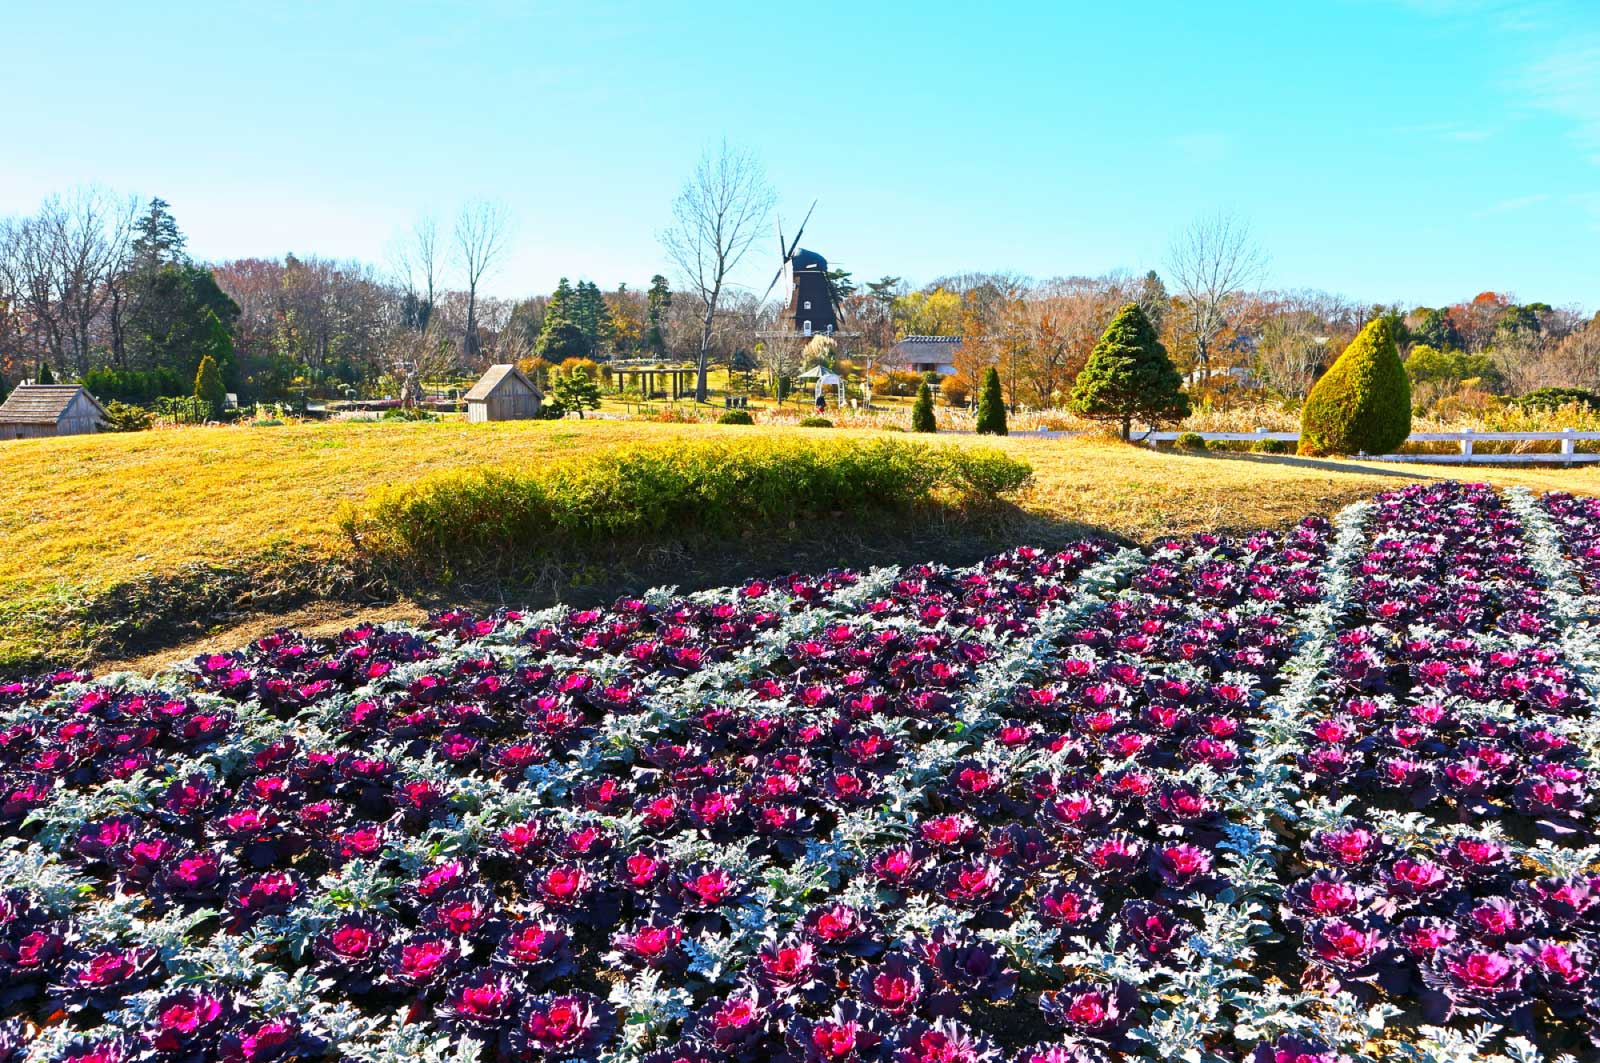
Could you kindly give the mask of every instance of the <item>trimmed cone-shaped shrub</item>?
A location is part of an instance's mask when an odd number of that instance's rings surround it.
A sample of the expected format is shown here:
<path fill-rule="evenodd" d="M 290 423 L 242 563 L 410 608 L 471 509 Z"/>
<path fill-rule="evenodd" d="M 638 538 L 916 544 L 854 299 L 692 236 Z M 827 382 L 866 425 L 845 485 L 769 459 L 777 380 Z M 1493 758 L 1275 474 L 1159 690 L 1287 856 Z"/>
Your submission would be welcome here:
<path fill-rule="evenodd" d="M 41 362 L 39 370 L 35 382 L 40 385 L 50 385 L 55 383 L 54 376 L 48 363 Z"/>
<path fill-rule="evenodd" d="M 227 394 L 216 360 L 207 354 L 201 361 L 196 377 L 194 397 L 208 404 L 210 408 L 210 416 L 219 418 L 226 407 Z"/>
<path fill-rule="evenodd" d="M 912 431 L 920 433 L 937 433 L 937 426 L 931 389 L 927 381 L 921 381 L 912 410 L 911 421 Z"/>
<path fill-rule="evenodd" d="M 1312 389 L 1303 409 L 1299 451 L 1303 454 L 1387 454 L 1401 445 L 1409 436 L 1411 423 L 1411 387 L 1398 352 L 1391 320 L 1382 316 L 1367 324 Z"/>
<path fill-rule="evenodd" d="M 978 402 L 975 430 L 979 434 L 1007 435 L 1006 413 L 1001 390 L 1001 384 L 997 368 L 991 367 L 985 371 Z"/>
<path fill-rule="evenodd" d="M 1140 304 L 1129 302 L 1119 310 L 1091 352 L 1075 382 L 1072 395 L 1074 410 L 1086 418 L 1116 422 L 1123 440 L 1129 439 L 1135 417 L 1151 425 L 1187 417 L 1191 407 L 1182 387 L 1183 382 Z"/>

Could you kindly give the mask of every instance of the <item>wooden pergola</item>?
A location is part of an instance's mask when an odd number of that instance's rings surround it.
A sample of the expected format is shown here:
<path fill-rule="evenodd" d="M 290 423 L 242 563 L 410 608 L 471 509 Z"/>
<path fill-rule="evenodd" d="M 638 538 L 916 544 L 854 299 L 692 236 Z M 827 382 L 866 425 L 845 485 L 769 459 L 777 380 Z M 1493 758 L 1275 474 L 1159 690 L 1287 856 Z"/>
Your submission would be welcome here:
<path fill-rule="evenodd" d="M 674 401 L 685 395 L 694 395 L 697 371 L 695 367 L 644 367 L 634 368 L 613 367 L 611 372 L 619 390 L 626 390 L 630 382 L 637 387 L 644 398 L 649 399 L 659 390 L 664 394 L 669 393 Z"/>

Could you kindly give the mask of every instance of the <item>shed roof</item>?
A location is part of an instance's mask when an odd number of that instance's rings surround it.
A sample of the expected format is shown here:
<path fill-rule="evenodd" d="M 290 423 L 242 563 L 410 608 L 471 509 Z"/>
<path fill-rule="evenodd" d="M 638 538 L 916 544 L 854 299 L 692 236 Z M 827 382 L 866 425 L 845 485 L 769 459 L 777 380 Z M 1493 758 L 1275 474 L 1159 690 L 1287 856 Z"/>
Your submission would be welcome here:
<path fill-rule="evenodd" d="M 103 417 L 106 411 L 80 384 L 51 385 L 23 384 L 15 388 L 0 407 L 0 423 L 56 425 L 80 392 L 89 400 Z"/>
<path fill-rule="evenodd" d="M 540 389 L 514 364 L 497 364 L 492 366 L 465 396 L 467 401 L 485 401 L 509 380 L 519 381 L 529 391 L 542 396 Z"/>

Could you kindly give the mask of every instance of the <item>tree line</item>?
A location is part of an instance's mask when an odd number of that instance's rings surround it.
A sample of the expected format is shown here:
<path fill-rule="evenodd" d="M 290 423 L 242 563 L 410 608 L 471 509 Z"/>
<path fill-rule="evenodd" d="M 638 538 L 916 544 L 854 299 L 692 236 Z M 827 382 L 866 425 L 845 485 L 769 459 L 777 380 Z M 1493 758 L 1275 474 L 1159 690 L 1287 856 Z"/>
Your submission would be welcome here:
<path fill-rule="evenodd" d="M 192 393 L 201 361 L 213 358 L 227 389 L 249 402 L 308 395 L 420 397 L 425 384 L 471 377 L 493 362 L 556 364 L 576 359 L 692 360 L 704 374 L 714 364 L 762 368 L 773 386 L 805 368 L 806 346 L 772 339 L 782 307 L 731 281 L 770 219 L 775 198 L 754 155 L 724 144 L 707 152 L 680 192 L 661 240 L 667 267 L 642 285 L 602 288 L 594 278 L 564 277 L 552 292 L 507 300 L 484 291 L 512 248 L 516 222 L 504 207 L 483 201 L 467 202 L 447 221 L 425 213 L 395 239 L 383 265 L 297 254 L 199 263 L 169 205 L 159 198 L 141 202 L 91 187 L 48 198 L 34 214 L 0 220 L 0 388 L 41 374 L 86 381 L 97 394 L 132 402 Z M 1549 387 L 1600 389 L 1600 323 L 1576 311 L 1489 291 L 1444 307 L 1363 304 L 1324 292 L 1262 289 L 1265 257 L 1238 218 L 1205 218 L 1178 235 L 1159 271 L 1035 279 L 1003 272 L 951 274 L 917 286 L 893 275 L 862 282 L 840 269 L 829 277 L 850 337 L 828 351 L 861 371 L 884 379 L 896 341 L 911 334 L 960 338 L 946 400 L 967 401 L 987 367 L 996 368 L 1009 405 L 1065 406 L 1093 348 L 1122 307 L 1137 303 L 1197 397 L 1267 392 L 1298 400 L 1368 321 L 1390 316 L 1420 401 L 1439 401 L 1465 389 L 1508 395 Z"/>

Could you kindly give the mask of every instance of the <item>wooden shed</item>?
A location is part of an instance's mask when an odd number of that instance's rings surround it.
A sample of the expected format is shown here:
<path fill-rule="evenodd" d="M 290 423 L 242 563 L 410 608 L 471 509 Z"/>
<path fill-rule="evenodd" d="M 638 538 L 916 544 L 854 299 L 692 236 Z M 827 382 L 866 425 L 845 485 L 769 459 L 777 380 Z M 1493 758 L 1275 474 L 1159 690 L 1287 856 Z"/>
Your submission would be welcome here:
<path fill-rule="evenodd" d="M 500 364 L 492 366 L 467 394 L 467 421 L 475 423 L 533 418 L 537 417 L 542 407 L 543 393 L 522 371 L 512 364 Z"/>
<path fill-rule="evenodd" d="M 0 440 L 85 434 L 104 429 L 107 423 L 105 410 L 97 400 L 80 385 L 52 385 L 22 384 L 12 391 L 0 407 Z"/>

